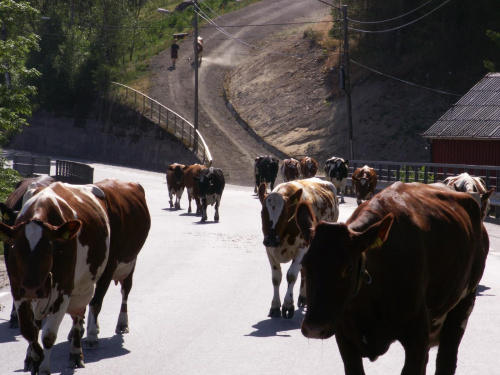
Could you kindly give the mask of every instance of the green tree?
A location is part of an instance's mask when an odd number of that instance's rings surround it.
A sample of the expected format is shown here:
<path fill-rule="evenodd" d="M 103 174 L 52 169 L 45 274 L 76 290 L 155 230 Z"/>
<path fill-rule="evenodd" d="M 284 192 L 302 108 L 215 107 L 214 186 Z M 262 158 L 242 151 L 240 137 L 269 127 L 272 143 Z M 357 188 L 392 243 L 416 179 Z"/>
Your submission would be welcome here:
<path fill-rule="evenodd" d="M 499 52 L 500 50 L 500 33 L 489 30 L 488 29 L 487 34 L 487 35 L 497 47 L 497 52 Z M 493 72 L 497 71 L 497 67 L 500 67 L 500 60 L 485 60 L 484 63 L 485 67 L 491 72 Z"/>
<path fill-rule="evenodd" d="M 30 98 L 36 92 L 35 88 L 27 83 L 27 79 L 37 76 L 39 72 L 35 69 L 27 69 L 26 64 L 27 57 L 31 50 L 38 49 L 38 37 L 32 33 L 26 34 L 20 25 L 24 24 L 30 16 L 37 14 L 37 10 L 31 7 L 27 3 L 8 0 L 0 0 L 0 7 L 1 36 L 0 43 L 0 144 L 5 142 L 9 136 L 20 131 L 23 126 L 27 124 L 26 120 L 32 113 Z"/>

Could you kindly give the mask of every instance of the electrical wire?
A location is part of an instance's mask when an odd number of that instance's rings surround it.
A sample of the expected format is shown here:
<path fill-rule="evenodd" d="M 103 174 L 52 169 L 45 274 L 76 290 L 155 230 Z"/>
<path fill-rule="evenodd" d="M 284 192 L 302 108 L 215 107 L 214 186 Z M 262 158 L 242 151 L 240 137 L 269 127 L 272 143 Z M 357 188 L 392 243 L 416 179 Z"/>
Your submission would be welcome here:
<path fill-rule="evenodd" d="M 332 4 L 330 4 L 322 0 L 317 0 L 320 2 L 330 6 L 330 7 L 335 8 L 340 10 L 340 7 L 338 7 Z"/>
<path fill-rule="evenodd" d="M 373 24 L 389 22 L 397 19 L 402 18 L 420 9 L 433 1 L 434 0 L 429 0 L 429 1 L 414 9 L 406 13 L 396 17 L 384 20 L 376 21 L 364 21 L 356 20 L 349 18 L 347 19 L 350 21 L 355 23 L 368 24 Z"/>
<path fill-rule="evenodd" d="M 383 30 L 372 31 L 366 30 L 357 29 L 349 27 L 347 28 L 353 31 L 355 31 L 363 33 L 380 33 L 394 31 L 405 27 L 417 22 L 418 21 L 428 16 L 452 0 L 446 0 L 445 2 L 441 4 L 431 11 L 421 17 L 418 18 L 408 23 L 394 28 Z"/>
<path fill-rule="evenodd" d="M 439 93 L 444 94 L 455 96 L 462 97 L 463 95 L 456 94 L 430 88 L 406 81 L 383 73 L 368 67 L 355 61 L 351 59 L 350 60 L 351 62 L 359 66 L 378 74 L 410 85 L 425 89 L 431 91 Z"/>

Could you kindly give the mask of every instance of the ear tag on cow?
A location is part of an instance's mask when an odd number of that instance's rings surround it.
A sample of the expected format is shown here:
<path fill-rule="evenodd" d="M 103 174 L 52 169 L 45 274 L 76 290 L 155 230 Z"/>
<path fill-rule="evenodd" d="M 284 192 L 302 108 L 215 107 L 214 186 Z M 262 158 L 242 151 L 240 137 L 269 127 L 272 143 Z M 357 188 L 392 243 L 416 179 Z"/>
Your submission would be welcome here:
<path fill-rule="evenodd" d="M 64 231 L 66 232 L 62 233 L 61 238 L 65 240 L 68 240 L 69 238 L 69 231 Z"/>
<path fill-rule="evenodd" d="M 369 248 L 370 249 L 378 248 L 382 246 L 383 243 L 380 237 L 378 235 L 372 244 Z"/>

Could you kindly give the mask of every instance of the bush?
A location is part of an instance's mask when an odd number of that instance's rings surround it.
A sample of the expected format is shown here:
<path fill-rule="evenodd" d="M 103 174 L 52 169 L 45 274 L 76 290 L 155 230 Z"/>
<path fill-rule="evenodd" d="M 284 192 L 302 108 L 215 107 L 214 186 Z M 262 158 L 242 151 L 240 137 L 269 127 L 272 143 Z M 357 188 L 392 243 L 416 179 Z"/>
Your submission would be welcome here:
<path fill-rule="evenodd" d="M 18 172 L 10 168 L 5 168 L 6 163 L 6 159 L 0 156 L 0 201 L 4 202 L 7 198 L 14 190 L 17 183 L 22 179 Z"/>

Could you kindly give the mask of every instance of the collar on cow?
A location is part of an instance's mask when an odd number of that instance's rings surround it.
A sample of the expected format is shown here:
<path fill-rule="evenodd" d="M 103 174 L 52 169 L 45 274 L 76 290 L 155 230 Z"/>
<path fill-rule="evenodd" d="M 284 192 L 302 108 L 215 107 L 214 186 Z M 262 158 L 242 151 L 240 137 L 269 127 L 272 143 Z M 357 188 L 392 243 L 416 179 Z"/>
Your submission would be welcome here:
<path fill-rule="evenodd" d="M 358 266 L 359 271 L 356 289 L 353 298 L 358 294 L 361 287 L 361 285 L 363 281 L 367 284 L 371 284 L 372 280 L 371 276 L 370 275 L 366 269 L 365 270 L 366 257 L 364 253 L 362 253 L 360 257 L 359 264 L 359 268 Z"/>

